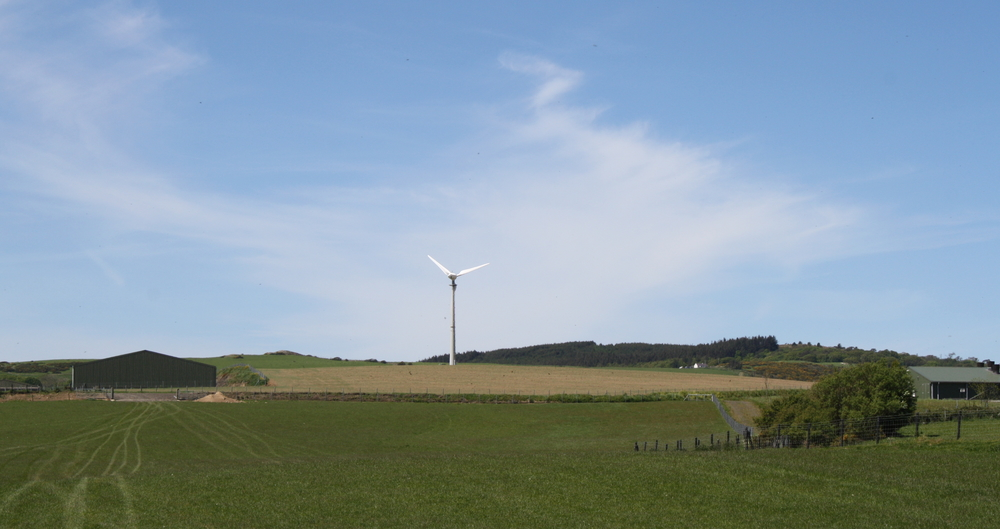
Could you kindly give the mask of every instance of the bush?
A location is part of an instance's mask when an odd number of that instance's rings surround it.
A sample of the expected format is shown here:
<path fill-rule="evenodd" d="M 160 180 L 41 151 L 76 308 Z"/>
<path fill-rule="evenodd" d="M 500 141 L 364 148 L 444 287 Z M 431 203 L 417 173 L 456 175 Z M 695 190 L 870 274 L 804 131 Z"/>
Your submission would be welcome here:
<path fill-rule="evenodd" d="M 916 399 L 912 380 L 907 371 L 897 360 L 867 363 L 845 369 L 822 378 L 807 393 L 787 395 L 772 402 L 757 420 L 757 426 L 768 428 L 781 424 L 785 425 L 825 422 L 881 416 L 912 415 L 916 409 Z"/>
<path fill-rule="evenodd" d="M 912 414 L 916 411 L 916 398 L 912 379 L 904 366 L 897 361 L 884 361 L 861 364 L 841 371 L 831 376 L 822 379 L 811 389 L 823 406 L 833 411 L 835 419 L 855 419 L 867 417 Z"/>
<path fill-rule="evenodd" d="M 217 386 L 262 386 L 267 385 L 268 379 L 264 374 L 257 370 L 246 364 L 238 364 L 220 370 L 217 375 Z"/>

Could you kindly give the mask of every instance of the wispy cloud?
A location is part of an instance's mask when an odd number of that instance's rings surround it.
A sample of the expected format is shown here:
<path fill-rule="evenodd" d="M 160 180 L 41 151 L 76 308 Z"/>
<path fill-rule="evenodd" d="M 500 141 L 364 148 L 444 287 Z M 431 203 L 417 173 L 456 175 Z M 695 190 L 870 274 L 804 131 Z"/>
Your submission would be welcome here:
<path fill-rule="evenodd" d="M 582 78 L 582 73 L 564 68 L 550 62 L 534 57 L 511 53 L 502 54 L 499 60 L 504 67 L 515 72 L 534 75 L 542 79 L 542 83 L 535 93 L 532 99 L 534 106 L 541 107 L 550 104 L 560 96 L 575 88 Z"/>
<path fill-rule="evenodd" d="M 87 250 L 85 253 L 89 259 L 97 265 L 108 278 L 110 280 L 117 285 L 121 287 L 125 283 L 121 276 L 100 256 L 94 250 Z"/>
<path fill-rule="evenodd" d="M 805 264 L 876 250 L 880 236 L 871 212 L 858 205 L 828 200 L 806 189 L 791 189 L 731 162 L 708 147 L 661 140 L 643 124 L 603 125 L 600 110 L 565 104 L 561 98 L 584 83 L 584 74 L 535 57 L 504 54 L 499 64 L 514 73 L 535 76 L 538 86 L 523 105 L 506 106 L 481 124 L 481 141 L 496 147 L 479 167 L 490 167 L 470 184 L 458 184 L 466 168 L 453 167 L 450 174 L 399 188 L 318 188 L 254 196 L 196 191 L 111 140 L 116 127 L 137 118 L 143 96 L 207 60 L 171 42 L 157 12 L 111 3 L 80 14 L 68 24 L 77 32 L 72 41 L 43 45 L 44 37 L 28 34 L 0 45 L 0 83 L 3 101 L 29 103 L 32 109 L 1 125 L 0 172 L 21 184 L 8 186 L 7 201 L 27 194 L 63 204 L 76 214 L 97 220 L 95 229 L 114 234 L 148 234 L 195 242 L 212 250 L 234 276 L 314 301 L 310 308 L 255 324 L 259 334 L 315 342 L 331 341 L 352 349 L 352 356 L 413 357 L 439 352 L 446 325 L 439 320 L 447 314 L 446 284 L 423 255 L 431 253 L 456 270 L 489 261 L 494 264 L 460 290 L 477 292 L 460 300 L 469 309 L 460 325 L 477 341 L 459 346 L 484 348 L 593 337 L 589 329 L 629 319 L 627 306 L 651 291 L 666 300 L 673 294 L 706 291 L 755 280 L 751 273 L 763 267 L 789 272 Z M 89 258 L 119 287 L 126 281 L 95 252 Z"/>

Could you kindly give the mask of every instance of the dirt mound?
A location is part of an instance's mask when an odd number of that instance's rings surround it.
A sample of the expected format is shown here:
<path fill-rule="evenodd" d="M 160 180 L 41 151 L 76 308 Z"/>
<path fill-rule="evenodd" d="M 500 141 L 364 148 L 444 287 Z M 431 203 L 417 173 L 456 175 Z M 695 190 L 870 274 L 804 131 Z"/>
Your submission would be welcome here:
<path fill-rule="evenodd" d="M 227 397 L 220 391 L 195 400 L 195 402 L 212 402 L 233 403 L 237 403 L 241 402 L 241 401 Z"/>

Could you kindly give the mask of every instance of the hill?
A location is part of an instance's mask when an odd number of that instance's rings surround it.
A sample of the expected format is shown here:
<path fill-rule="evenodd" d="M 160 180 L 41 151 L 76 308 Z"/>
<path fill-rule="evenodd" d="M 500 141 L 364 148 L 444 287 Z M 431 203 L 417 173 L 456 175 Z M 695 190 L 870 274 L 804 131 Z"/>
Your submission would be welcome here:
<path fill-rule="evenodd" d="M 775 361 L 801 361 L 821 363 L 837 363 L 856 364 L 876 361 L 885 358 L 898 360 L 904 366 L 933 366 L 974 367 L 978 359 L 974 357 L 963 358 L 957 356 L 953 353 L 944 358 L 933 355 L 920 356 L 891 350 L 861 349 L 857 347 L 844 347 L 839 344 L 835 346 L 823 346 L 819 343 L 815 344 L 798 342 L 789 344 L 783 344 L 777 349 L 766 354 L 760 359 Z"/>
<path fill-rule="evenodd" d="M 692 345 L 634 343 L 601 345 L 591 341 L 571 342 L 502 349 L 484 352 L 472 351 L 455 354 L 457 363 L 479 363 L 595 367 L 681 367 L 701 363 L 737 370 L 745 369 L 744 362 L 760 367 L 760 361 L 775 362 L 807 362 L 819 364 L 856 364 L 875 361 L 885 358 L 894 359 L 907 366 L 974 366 L 977 359 L 973 357 L 963 359 L 952 354 L 943 358 L 932 355 L 921 356 L 889 350 L 863 349 L 856 347 L 830 346 L 796 343 L 779 345 L 775 336 L 758 336 L 721 340 L 706 344 Z M 440 355 L 421 360 L 425 362 L 448 362 L 448 355 Z"/>

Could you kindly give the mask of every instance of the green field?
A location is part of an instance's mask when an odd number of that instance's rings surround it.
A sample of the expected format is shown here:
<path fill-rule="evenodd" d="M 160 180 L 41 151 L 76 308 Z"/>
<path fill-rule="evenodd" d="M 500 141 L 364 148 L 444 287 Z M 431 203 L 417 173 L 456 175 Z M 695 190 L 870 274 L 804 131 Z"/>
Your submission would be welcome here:
<path fill-rule="evenodd" d="M 931 527 L 990 524 L 998 491 L 997 443 L 901 443 L 875 448 L 739 451 L 633 452 L 632 442 L 657 439 L 665 441 L 724 432 L 725 426 L 709 402 L 513 405 L 304 402 L 251 402 L 233 404 L 61 401 L 0 403 L 0 527 L 315 527 L 319 526 L 470 527 L 686 526 L 739 527 Z"/>
<path fill-rule="evenodd" d="M 191 358 L 187 359 L 223 368 L 238 364 L 248 364 L 257 369 L 293 369 L 302 368 L 372 366 L 376 364 L 372 362 L 360 361 L 340 361 L 301 355 L 242 355 L 242 358 L 229 357 Z"/>

